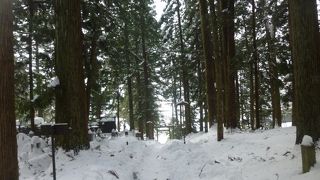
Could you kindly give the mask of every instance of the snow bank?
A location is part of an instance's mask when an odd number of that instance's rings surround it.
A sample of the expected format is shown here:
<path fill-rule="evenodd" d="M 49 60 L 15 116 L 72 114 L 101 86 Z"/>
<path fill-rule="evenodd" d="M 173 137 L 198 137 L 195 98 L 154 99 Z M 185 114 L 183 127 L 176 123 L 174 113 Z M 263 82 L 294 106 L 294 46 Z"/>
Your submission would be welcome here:
<path fill-rule="evenodd" d="M 309 173 L 302 174 L 300 147 L 294 144 L 295 140 L 295 128 L 279 128 L 271 130 L 254 132 L 247 132 L 235 131 L 225 134 L 225 139 L 220 142 L 216 142 L 216 134 L 214 129 L 210 129 L 209 133 L 202 133 L 192 134 L 186 137 L 187 144 L 180 140 L 170 140 L 165 144 L 161 144 L 154 141 L 139 141 L 133 136 L 120 136 L 115 138 L 107 137 L 103 139 L 98 138 L 92 142 L 90 150 L 82 151 L 76 156 L 72 153 L 67 153 L 61 150 L 58 151 L 56 156 L 57 172 L 57 179 L 62 180 L 114 180 L 118 179 L 125 180 L 148 180 L 152 179 L 163 180 L 238 180 L 271 180 L 275 179 L 284 180 L 318 180 L 320 176 L 320 167 L 317 163 Z M 36 152 L 40 154 L 26 161 L 33 166 L 28 166 L 24 160 L 20 159 L 20 179 L 27 180 L 51 180 L 51 160 L 45 156 L 50 152 L 45 150 L 44 153 Z M 25 152 L 22 147 L 32 143 L 39 142 L 38 139 L 31 139 L 22 135 L 18 135 L 19 151 Z M 319 148 L 317 148 L 317 159 L 319 159 Z M 43 149 L 48 146 L 40 147 Z M 35 166 L 34 161 L 38 162 Z"/>
<path fill-rule="evenodd" d="M 38 177 L 39 176 L 51 166 L 50 148 L 48 147 L 47 142 L 41 138 L 34 136 L 31 138 L 24 134 L 20 133 L 17 135 L 18 153 L 18 157 L 21 177 L 19 178 L 23 179 L 27 177 L 33 177 L 36 173 Z"/>

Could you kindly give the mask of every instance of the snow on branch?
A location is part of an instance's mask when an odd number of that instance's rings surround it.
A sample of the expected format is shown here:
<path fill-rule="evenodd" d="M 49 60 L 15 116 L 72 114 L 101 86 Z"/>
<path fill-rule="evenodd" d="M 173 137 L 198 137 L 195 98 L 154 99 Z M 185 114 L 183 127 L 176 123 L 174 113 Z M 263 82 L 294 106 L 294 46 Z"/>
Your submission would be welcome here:
<path fill-rule="evenodd" d="M 50 88 L 54 88 L 60 84 L 60 83 L 59 79 L 56 75 L 50 83 L 49 83 L 47 87 Z"/>

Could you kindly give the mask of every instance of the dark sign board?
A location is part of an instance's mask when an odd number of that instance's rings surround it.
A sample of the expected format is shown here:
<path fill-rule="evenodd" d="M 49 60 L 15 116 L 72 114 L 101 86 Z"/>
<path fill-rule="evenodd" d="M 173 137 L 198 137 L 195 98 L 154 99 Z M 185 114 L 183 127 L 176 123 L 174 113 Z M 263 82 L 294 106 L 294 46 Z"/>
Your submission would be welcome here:
<path fill-rule="evenodd" d="M 57 135 L 64 135 L 68 133 L 71 129 L 68 125 L 67 123 L 55 123 L 57 124 L 47 125 L 41 125 L 40 129 L 41 135 L 50 136 L 51 136 L 52 149 L 52 153 L 53 173 L 53 179 L 56 180 L 56 175 L 55 158 L 55 140 L 54 136 Z"/>
<path fill-rule="evenodd" d="M 70 129 L 67 123 L 55 123 L 57 124 L 49 125 L 41 125 L 41 134 L 44 135 L 48 135 L 46 136 L 53 135 L 63 135 L 68 133 Z"/>

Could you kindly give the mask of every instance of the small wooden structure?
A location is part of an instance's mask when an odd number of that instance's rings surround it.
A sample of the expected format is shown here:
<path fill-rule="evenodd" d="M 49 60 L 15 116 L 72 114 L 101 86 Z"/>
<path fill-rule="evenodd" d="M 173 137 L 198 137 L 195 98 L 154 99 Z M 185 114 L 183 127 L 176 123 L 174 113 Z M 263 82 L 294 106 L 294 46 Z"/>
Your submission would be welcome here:
<path fill-rule="evenodd" d="M 116 121 L 115 117 L 111 117 L 107 118 L 102 118 L 99 122 L 99 128 L 101 129 L 102 133 L 112 133 L 113 128 L 115 131 L 116 129 Z"/>

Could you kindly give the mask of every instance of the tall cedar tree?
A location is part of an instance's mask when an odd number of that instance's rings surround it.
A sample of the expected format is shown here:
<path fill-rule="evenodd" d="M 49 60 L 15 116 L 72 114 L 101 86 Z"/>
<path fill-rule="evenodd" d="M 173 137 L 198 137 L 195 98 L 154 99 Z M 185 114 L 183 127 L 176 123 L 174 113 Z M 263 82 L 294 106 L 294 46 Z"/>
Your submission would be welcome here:
<path fill-rule="evenodd" d="M 130 49 L 130 33 L 129 29 L 130 21 L 131 20 L 130 17 L 127 12 L 124 12 L 129 8 L 128 3 L 129 2 L 125 2 L 124 5 L 124 9 L 122 13 L 123 15 L 124 26 L 123 30 L 124 40 L 124 51 L 125 58 L 127 65 L 126 69 L 127 71 L 127 76 L 126 80 L 127 82 L 128 100 L 129 120 L 130 127 L 130 131 L 132 131 L 135 129 L 134 116 L 134 112 L 133 93 L 133 83 L 131 63 L 132 63 L 130 58 L 131 58 L 129 53 Z"/>
<path fill-rule="evenodd" d="M 81 149 L 88 146 L 87 130 L 88 118 L 87 106 L 84 79 L 84 73 L 83 64 L 81 31 L 80 0 L 57 0 L 56 2 L 55 0 L 56 14 L 56 73 L 59 79 L 60 83 L 56 90 L 56 123 L 69 123 L 72 129 L 70 133 L 67 136 L 59 137 L 58 142 L 59 145 L 68 150 L 73 149 Z"/>
<path fill-rule="evenodd" d="M 276 124 L 279 127 L 281 127 L 282 120 L 281 109 L 280 95 L 279 86 L 278 71 L 278 67 L 276 59 L 277 57 L 275 45 L 276 40 L 275 35 L 276 29 L 274 25 L 276 20 L 274 14 L 270 22 L 266 21 L 265 23 L 266 29 L 267 50 L 268 50 L 267 54 L 267 58 L 269 67 L 270 85 L 271 96 L 272 112 L 272 127 L 274 128 Z M 277 2 L 278 1 L 275 1 L 275 7 Z"/>
<path fill-rule="evenodd" d="M 255 124 L 254 128 L 257 129 L 259 129 L 261 125 L 260 124 L 260 108 L 259 85 L 260 87 L 259 80 L 259 60 L 257 47 L 256 28 L 256 4 L 254 0 L 251 1 L 252 7 L 252 35 L 253 53 L 253 60 L 252 58 L 253 63 L 253 67 L 254 71 L 252 75 L 254 76 L 254 87 L 255 113 L 254 111 L 255 117 Z"/>
<path fill-rule="evenodd" d="M 125 43 L 125 57 L 127 64 L 128 62 L 128 68 L 127 66 L 128 71 L 127 80 L 128 98 L 129 117 L 130 129 L 130 131 L 133 131 L 135 129 L 134 116 L 134 112 L 133 95 L 132 79 L 131 68 L 131 61 L 129 55 L 129 37 L 128 28 L 128 24 L 126 21 L 124 29 Z"/>
<path fill-rule="evenodd" d="M 187 58 L 185 55 L 185 44 L 183 37 L 182 21 L 181 8 L 180 10 L 181 6 L 180 0 L 177 0 L 177 9 L 178 25 L 179 33 L 180 49 L 180 53 L 182 72 L 182 78 L 183 94 L 184 100 L 186 103 L 185 105 L 184 103 L 185 113 L 185 129 L 184 133 L 187 134 L 191 133 L 192 131 L 192 124 L 191 113 L 190 94 L 190 88 L 188 76 L 187 63 Z"/>
<path fill-rule="evenodd" d="M 296 110 L 295 91 L 296 93 L 295 89 L 295 85 L 294 74 L 293 72 L 292 87 L 293 94 L 292 99 L 292 124 L 293 126 L 297 126 L 296 120 L 297 120 Z M 289 28 L 289 43 L 291 55 L 291 59 L 292 65 L 294 61 L 292 45 L 293 45 L 292 30 L 291 26 L 292 22 L 290 21 L 292 21 L 290 17 L 290 11 L 289 14 L 289 18 L 288 22 Z M 290 1 L 288 1 L 288 9 L 290 6 Z"/>
<path fill-rule="evenodd" d="M 305 1 L 303 0 L 290 0 L 289 3 L 290 22 L 292 51 L 294 61 L 295 95 L 295 103 L 297 130 L 296 143 L 301 143 L 303 136 L 306 135 L 312 136 L 315 141 L 320 137 L 320 98 L 319 94 L 320 90 L 320 72 L 319 29 L 317 15 L 317 9 L 316 0 Z"/>
<path fill-rule="evenodd" d="M 18 170 L 17 151 L 16 131 L 15 120 L 14 93 L 14 68 L 13 45 L 13 26 L 12 5 L 12 1 L 8 0 L 1 0 L 0 3 L 0 66 L 0 130 L 1 128 L 0 135 L 0 180 L 18 180 L 19 178 Z"/>
<path fill-rule="evenodd" d="M 223 62 L 220 50 L 221 50 L 221 39 L 220 35 L 222 34 L 221 29 L 220 27 L 219 29 L 219 25 L 221 21 L 221 15 L 222 11 L 221 6 L 221 0 L 218 0 L 217 7 L 218 8 L 215 7 L 214 2 L 210 2 L 210 9 L 212 16 L 212 22 L 214 49 L 213 47 L 216 64 L 215 69 L 216 72 L 217 96 L 217 140 L 219 141 L 223 139 L 224 133 L 223 131 L 224 113 L 223 82 Z M 216 9 L 218 9 L 217 11 L 218 17 L 216 14 Z"/>
<path fill-rule="evenodd" d="M 33 50 L 32 46 L 33 36 L 33 23 L 34 9 L 34 5 L 33 0 L 28 0 L 29 19 L 28 26 L 29 35 L 28 40 L 28 52 L 29 58 L 28 56 L 29 72 L 29 96 L 30 100 L 29 109 L 29 116 L 31 124 L 31 128 L 34 132 L 35 130 L 35 126 L 34 121 L 35 115 L 35 111 L 33 103 L 34 95 L 34 90 L 33 85 L 34 87 L 33 78 L 34 80 L 33 75 Z"/>
<path fill-rule="evenodd" d="M 236 128 L 238 122 L 236 114 L 237 114 L 236 107 L 236 99 L 235 80 L 235 76 L 236 72 L 233 66 L 235 58 L 235 51 L 234 28 L 234 0 L 224 0 L 226 1 L 221 1 L 222 17 L 223 24 L 222 25 L 222 56 L 224 63 L 224 78 L 225 100 L 225 124 L 227 128 Z"/>
<path fill-rule="evenodd" d="M 197 85 L 198 89 L 197 102 L 199 109 L 199 122 L 200 126 L 199 129 L 201 132 L 205 130 L 205 132 L 208 132 L 207 127 L 208 129 L 207 117 L 205 120 L 204 117 L 204 111 L 206 99 L 206 76 L 204 71 L 205 69 L 205 62 L 202 55 L 201 49 L 202 47 L 200 43 L 204 43 L 201 39 L 201 36 L 202 24 L 200 29 L 196 29 L 194 33 L 195 38 L 194 39 L 194 47 L 196 51 L 195 56 L 194 54 L 197 64 L 197 76 L 198 83 Z M 201 24 L 201 14 L 199 17 Z"/>
<path fill-rule="evenodd" d="M 151 105 L 151 98 L 150 79 L 149 64 L 148 59 L 148 55 L 146 43 L 146 34 L 145 30 L 146 24 L 146 19 L 145 19 L 147 11 L 146 5 L 144 0 L 140 0 L 141 7 L 140 18 L 141 42 L 141 46 L 143 61 L 143 74 L 144 80 L 143 78 L 144 88 L 144 116 L 145 120 L 146 134 L 149 139 L 154 139 L 154 123 L 152 118 Z"/>
<path fill-rule="evenodd" d="M 86 96 L 87 108 L 87 112 L 91 111 L 90 110 L 90 107 L 94 106 L 94 103 L 92 103 L 93 95 L 94 92 L 99 92 L 99 87 L 97 84 L 97 82 L 99 74 L 99 64 L 97 59 L 98 51 L 98 47 L 99 28 L 98 19 L 96 14 L 91 12 L 90 16 L 91 26 L 92 29 L 90 33 L 91 33 L 90 42 L 91 45 L 88 59 L 85 62 L 85 68 L 87 76 Z M 101 109 L 96 107 L 91 109 L 95 109 L 94 113 L 93 113 L 97 119 L 101 119 Z M 95 2 L 94 8 L 96 12 L 98 12 L 97 3 L 99 2 Z"/>
<path fill-rule="evenodd" d="M 202 41 L 205 60 L 205 69 L 206 75 L 205 73 L 206 81 L 206 90 L 208 109 L 209 122 L 213 122 L 215 115 L 214 109 L 215 105 L 215 86 L 214 87 L 215 81 L 214 79 L 215 69 L 213 57 L 213 48 L 211 35 L 209 23 L 208 19 L 208 8 L 207 1 L 205 0 L 199 0 L 200 9 L 201 21 Z"/>

